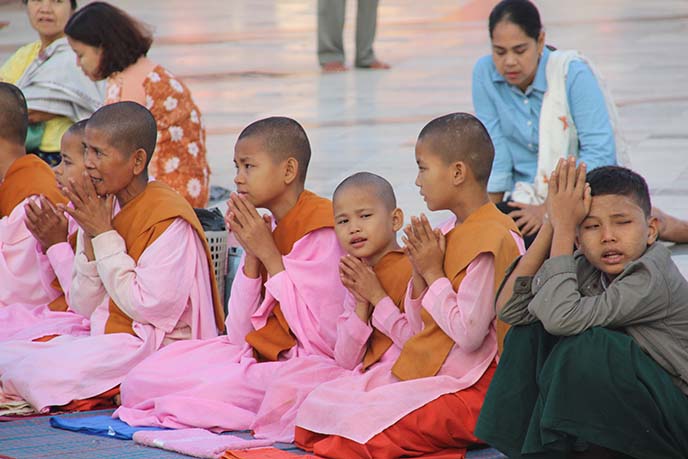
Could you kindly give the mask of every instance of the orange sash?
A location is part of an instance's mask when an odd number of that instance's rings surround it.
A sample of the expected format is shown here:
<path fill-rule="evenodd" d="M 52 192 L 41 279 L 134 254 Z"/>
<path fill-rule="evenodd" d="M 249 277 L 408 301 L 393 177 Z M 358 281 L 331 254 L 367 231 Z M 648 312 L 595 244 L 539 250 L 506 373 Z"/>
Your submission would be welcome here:
<path fill-rule="evenodd" d="M 462 223 L 450 231 L 446 236 L 447 247 L 444 263 L 445 275 L 450 279 L 454 291 L 458 291 L 461 281 L 465 278 L 468 266 L 480 253 L 491 253 L 494 257 L 495 269 L 494 290 L 495 294 L 502 281 L 507 269 L 520 253 L 510 231 L 518 233 L 518 229 L 512 219 L 498 210 L 492 203 L 488 203 L 477 210 Z M 455 342 L 441 330 L 429 313 L 422 309 L 421 314 L 425 328 L 406 343 L 399 358 L 392 369 L 393 374 L 403 380 L 422 378 L 436 375 L 445 361 Z M 498 342 L 500 346 L 507 329 L 498 322 Z"/>
<path fill-rule="evenodd" d="M 283 256 L 289 254 L 297 241 L 309 233 L 322 228 L 334 228 L 333 210 L 331 201 L 320 197 L 311 192 L 304 190 L 300 195 L 296 203 L 283 219 L 278 222 L 273 232 L 273 238 L 278 249 Z M 248 344 L 253 347 L 254 355 L 258 361 L 277 361 L 280 353 L 292 348 L 297 343 L 281 310 L 278 302 L 274 307 L 264 327 L 249 333 L 245 338 Z M 267 279 L 267 273 L 263 267 L 262 275 L 263 285 Z"/>
<path fill-rule="evenodd" d="M 407 256 L 401 251 L 394 251 L 388 253 L 378 261 L 378 263 L 373 268 L 383 288 L 402 313 L 404 310 L 404 300 L 408 283 L 412 275 L 412 266 Z M 393 342 L 390 338 L 374 327 L 363 360 L 363 371 L 367 370 L 370 366 L 379 361 L 385 352 L 392 346 Z"/>
<path fill-rule="evenodd" d="M 34 195 L 43 195 L 54 204 L 61 203 L 66 204 L 67 200 L 59 191 L 53 171 L 44 161 L 32 154 L 27 154 L 13 162 L 0 185 L 0 218 L 10 215 L 14 208 L 27 198 Z"/>
<path fill-rule="evenodd" d="M 212 260 L 204 231 L 193 209 L 185 199 L 167 185 L 160 182 L 149 182 L 144 191 L 123 207 L 113 220 L 113 227 L 124 239 L 128 255 L 136 262 L 147 248 L 173 223 L 176 218 L 182 218 L 193 227 L 203 244 L 206 254 L 209 270 L 216 324 L 219 330 L 224 330 L 224 320 L 223 305 L 218 293 Z M 105 325 L 105 333 L 126 333 L 133 334 L 133 320 L 122 311 L 111 298 L 109 305 L 109 316 Z"/>

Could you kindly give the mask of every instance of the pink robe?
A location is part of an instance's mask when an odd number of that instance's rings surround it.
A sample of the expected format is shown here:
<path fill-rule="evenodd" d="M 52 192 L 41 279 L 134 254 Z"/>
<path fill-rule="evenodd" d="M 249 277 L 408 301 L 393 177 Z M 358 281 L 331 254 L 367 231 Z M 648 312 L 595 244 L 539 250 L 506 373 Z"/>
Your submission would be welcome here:
<path fill-rule="evenodd" d="M 422 299 L 422 306 L 429 313 L 444 332 L 456 342 L 438 374 L 432 377 L 401 381 L 392 374 L 392 368 L 400 352 L 399 347 L 394 345 L 385 355 L 383 359 L 366 372 L 343 377 L 320 385 L 306 398 L 297 414 L 296 425 L 313 432 L 344 437 L 364 444 L 373 437 L 394 424 L 406 415 L 445 394 L 457 392 L 473 385 L 479 380 L 497 355 L 494 301 L 495 300 L 493 255 L 484 253 L 477 256 L 468 266 L 466 276 L 455 293 L 448 278 L 440 278 L 427 289 Z M 420 319 L 420 307 L 406 310 L 406 315 Z M 512 234 L 522 254 L 525 249 L 519 235 Z"/>
<path fill-rule="evenodd" d="M 35 248 L 37 241 L 26 227 L 24 205 L 33 197 L 29 197 L 16 206 L 10 214 L 0 220 L 0 308 L 15 304 L 22 304 L 29 308 L 44 305 L 50 302 L 58 296 L 58 292 L 45 283 L 44 279 L 54 279 L 55 274 L 49 260 L 45 257 L 40 257 Z"/>
<path fill-rule="evenodd" d="M 294 359 L 284 364 L 273 376 L 274 381 L 269 387 L 254 422 L 250 427 L 256 438 L 282 442 L 293 442 L 295 423 L 297 412 L 303 401 L 318 385 L 342 377 L 361 374 L 363 358 L 367 349 L 368 341 L 374 328 L 361 320 L 355 312 L 355 299 L 347 292 L 343 313 L 338 320 L 337 335 L 334 359 L 317 356 L 310 356 Z M 392 339 L 393 344 L 375 365 L 390 361 L 394 363 L 406 341 L 422 329 L 423 324 L 419 314 L 421 298 L 411 299 L 411 284 L 409 284 L 404 302 L 404 311 L 411 311 L 411 314 L 402 313 L 390 298 L 386 297 L 376 305 L 371 318 L 373 326 Z"/>
<path fill-rule="evenodd" d="M 79 237 L 70 297 L 70 308 L 91 320 L 91 335 L 85 337 L 61 336 L 44 343 L 12 341 L 0 344 L 0 399 L 24 399 L 38 411 L 98 395 L 118 385 L 133 367 L 162 346 L 180 339 L 217 337 L 207 261 L 201 240 L 189 224 L 178 218 L 142 254 L 137 263 L 127 254 L 124 240 L 114 230 L 104 233 L 93 239 L 95 261 L 88 262 L 83 252 L 83 239 Z M 124 333 L 104 334 L 110 296 L 132 320 L 135 335 Z"/>
<path fill-rule="evenodd" d="M 17 340 L 31 340 L 50 335 L 65 335 L 84 336 L 90 333 L 90 323 L 87 318 L 70 310 L 64 311 L 52 311 L 47 304 L 31 305 L 16 303 L 0 309 L 0 341 Z M 45 290 L 50 291 L 54 290 L 51 284 L 56 276 L 64 293 L 68 305 L 71 286 L 71 279 L 74 262 L 74 251 L 68 242 L 59 243 L 52 246 L 44 254 L 39 243 L 34 238 L 34 248 L 36 257 L 42 265 L 46 260 L 53 269 L 40 271 L 42 277 L 41 282 Z M 74 234 L 77 230 L 78 226 L 74 220 L 69 218 L 69 234 Z"/>
<path fill-rule="evenodd" d="M 262 280 L 244 276 L 242 263 L 232 286 L 227 323 L 228 334 L 209 341 L 191 341 L 172 345 L 151 357 L 133 370 L 121 385 L 122 405 L 113 415 L 132 425 L 144 425 L 177 428 L 195 427 L 218 431 L 247 429 L 253 422 L 267 387 L 274 379 L 275 372 L 293 358 L 310 355 L 333 359 L 337 319 L 341 313 L 345 290 L 339 281 L 338 262 L 343 253 L 333 229 L 325 228 L 308 233 L 295 243 L 291 252 L 283 258 L 285 270 L 266 280 L 264 299 L 261 292 Z M 298 344 L 280 355 L 280 361 L 258 363 L 245 339 L 248 333 L 265 325 L 277 300 Z"/>

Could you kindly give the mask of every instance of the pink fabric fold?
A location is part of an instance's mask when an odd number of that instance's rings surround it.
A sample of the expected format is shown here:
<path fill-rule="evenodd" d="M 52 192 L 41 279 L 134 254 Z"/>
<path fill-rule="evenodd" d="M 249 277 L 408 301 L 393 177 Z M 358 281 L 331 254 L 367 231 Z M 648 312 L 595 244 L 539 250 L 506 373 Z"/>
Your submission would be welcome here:
<path fill-rule="evenodd" d="M 145 446 L 158 448 L 204 459 L 220 459 L 226 450 L 233 449 L 239 450 L 269 446 L 273 443 L 267 440 L 245 439 L 232 435 L 218 435 L 203 429 L 193 428 L 189 429 L 150 431 L 139 431 L 134 433 L 133 440 L 137 443 Z"/>
<path fill-rule="evenodd" d="M 299 356 L 314 355 L 332 359 L 334 352 L 337 318 L 341 313 L 345 290 L 339 281 L 338 262 L 343 253 L 333 229 L 315 230 L 298 240 L 289 254 L 283 257 L 285 270 L 266 281 L 265 297 L 261 297 L 261 281 L 244 276 L 242 263 L 232 286 L 227 323 L 228 335 L 209 340 L 176 343 L 158 352 L 132 370 L 121 385 L 122 405 L 113 415 L 132 425 L 143 425 L 175 428 L 198 427 L 216 432 L 248 429 L 253 422 L 268 386 L 274 382 L 277 370 L 288 361 Z M 280 355 L 280 360 L 275 362 L 258 362 L 254 359 L 252 349 L 245 341 L 245 336 L 264 322 L 278 300 L 283 313 L 297 339 L 297 345 Z"/>
<path fill-rule="evenodd" d="M 80 245 L 78 245 L 69 307 L 91 319 L 91 336 L 60 336 L 48 342 L 33 342 L 11 341 L 0 343 L 0 394 L 26 400 L 38 411 L 98 395 L 120 384 L 126 374 L 137 364 L 163 346 L 166 342 L 193 337 L 207 337 L 216 335 L 216 330 L 203 330 L 203 336 L 198 336 L 192 328 L 191 311 L 200 310 L 211 322 L 214 316 L 206 256 L 200 239 L 188 223 L 178 219 L 153 243 L 145 250 L 134 267 L 140 269 L 134 275 L 148 278 L 139 280 L 147 285 L 155 285 L 170 301 L 170 310 L 179 309 L 180 302 L 183 310 L 173 331 L 169 333 L 146 322 L 133 321 L 134 335 L 123 333 L 103 334 L 110 293 L 135 297 L 134 292 L 137 284 L 118 274 L 120 269 L 132 262 L 121 243 L 122 250 L 109 253 L 107 263 L 102 260 L 87 262 Z M 162 269 L 142 269 L 148 266 L 160 266 L 160 260 L 167 260 L 173 252 L 178 257 Z M 182 289 L 178 279 L 193 278 L 195 287 Z M 132 299 L 130 307 L 142 306 Z M 174 290 L 176 297 L 169 296 L 169 290 Z M 159 314 L 166 313 L 160 308 Z"/>

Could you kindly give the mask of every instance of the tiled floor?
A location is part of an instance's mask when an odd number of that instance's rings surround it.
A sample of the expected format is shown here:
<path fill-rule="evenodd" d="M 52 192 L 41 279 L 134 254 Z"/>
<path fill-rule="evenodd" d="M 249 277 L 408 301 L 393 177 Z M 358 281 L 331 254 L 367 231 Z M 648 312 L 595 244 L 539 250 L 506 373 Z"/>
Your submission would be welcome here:
<path fill-rule="evenodd" d="M 420 128 L 433 117 L 454 111 L 472 111 L 470 88 L 471 70 L 475 61 L 489 50 L 486 18 L 494 0 L 382 0 L 379 12 L 377 54 L 394 66 L 390 71 L 350 71 L 343 74 L 321 75 L 315 58 L 316 0 L 210 0 L 200 1 L 124 0 L 113 2 L 154 27 L 156 40 L 150 55 L 187 81 L 207 120 L 213 184 L 231 186 L 233 173 L 231 159 L 235 138 L 246 123 L 271 114 L 290 115 L 305 124 L 315 150 L 307 186 L 327 196 L 344 176 L 361 169 L 381 173 L 392 182 L 408 215 L 425 210 L 414 184 L 413 144 Z M 580 0 L 576 2 L 538 0 L 549 43 L 561 48 L 577 48 L 597 63 L 616 99 L 635 168 L 647 177 L 658 205 L 688 219 L 688 161 L 688 86 L 684 83 L 688 67 L 688 3 L 684 0 Z M 0 22 L 11 22 L 0 30 L 0 60 L 34 37 L 19 1 L 0 6 Z M 356 1 L 348 1 L 347 44 L 351 49 Z"/>

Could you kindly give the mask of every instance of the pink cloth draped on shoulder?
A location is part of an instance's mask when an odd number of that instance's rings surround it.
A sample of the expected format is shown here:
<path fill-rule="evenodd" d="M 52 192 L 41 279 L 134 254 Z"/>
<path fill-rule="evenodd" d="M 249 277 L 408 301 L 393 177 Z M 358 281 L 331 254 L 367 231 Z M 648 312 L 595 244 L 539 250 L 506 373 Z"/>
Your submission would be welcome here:
<path fill-rule="evenodd" d="M 29 197 L 14 208 L 10 214 L 0 220 L 0 277 L 2 284 L 0 288 L 0 308 L 16 304 L 21 304 L 29 308 L 47 304 L 58 296 L 58 292 L 45 283 L 44 279 L 54 279 L 55 274 L 49 260 L 36 251 L 36 240 L 26 227 L 24 205 L 33 197 Z"/>
<path fill-rule="evenodd" d="M 0 341 L 17 340 L 31 340 L 50 335 L 65 335 L 84 336 L 90 333 L 90 323 L 88 319 L 70 310 L 64 311 L 53 311 L 45 304 L 38 305 L 12 304 L 0 310 L 0 322 L 3 326 L 0 330 Z M 63 292 L 69 305 L 69 292 L 71 288 L 71 278 L 74 261 L 74 251 L 67 241 L 50 246 L 44 255 L 38 242 L 34 241 L 36 256 L 43 263 L 47 260 L 53 271 L 41 271 L 41 280 L 43 287 L 47 290 L 53 290 L 51 284 L 56 275 Z M 68 217 L 69 225 L 68 234 L 75 234 L 79 225 L 72 219 Z"/>
<path fill-rule="evenodd" d="M 260 279 L 247 278 L 243 273 L 243 261 L 234 281 L 229 302 L 229 314 L 226 322 L 228 335 L 205 341 L 189 341 L 172 345 L 152 356 L 132 370 L 121 385 L 122 405 L 113 415 L 132 425 L 145 425 L 175 428 L 198 427 L 215 431 L 240 430 L 247 429 L 253 421 L 268 386 L 274 381 L 277 370 L 295 357 L 313 355 L 333 359 L 337 319 L 341 312 L 345 291 L 339 280 L 338 261 L 343 253 L 332 228 L 324 228 L 308 233 L 295 243 L 291 252 L 282 258 L 286 269 L 267 280 L 263 299 Z M 297 341 L 296 346 L 280 355 L 280 361 L 258 363 L 245 339 L 248 333 L 263 326 L 277 301 Z"/>
<path fill-rule="evenodd" d="M 202 242 L 191 226 L 182 219 L 176 219 L 159 238 L 146 248 L 137 263 L 127 254 L 124 240 L 114 230 L 104 233 L 93 239 L 95 261 L 88 262 L 84 254 L 82 236 L 78 238 L 75 265 L 70 296 L 70 308 L 91 320 L 91 336 L 60 336 L 46 343 L 13 341 L 0 344 L 0 397 L 26 400 L 38 411 L 95 396 L 118 385 L 131 368 L 165 344 L 180 339 L 217 337 L 207 262 Z M 103 334 L 110 296 L 114 297 L 121 309 L 132 316 L 135 335 L 123 333 Z"/>
<path fill-rule="evenodd" d="M 437 279 L 427 290 L 422 300 L 422 307 L 431 314 L 437 323 L 456 343 L 436 376 L 405 381 L 401 381 L 391 373 L 396 357 L 379 362 L 363 374 L 354 374 L 325 383 L 317 387 L 303 402 L 296 418 L 296 425 L 313 432 L 329 435 L 337 435 L 363 444 L 410 413 L 443 395 L 460 391 L 474 385 L 482 376 L 497 354 L 494 303 L 494 268 L 492 255 L 483 253 L 474 259 L 468 267 L 466 276 L 455 293 L 448 278 Z M 522 254 L 525 250 L 520 236 L 512 234 Z"/>

